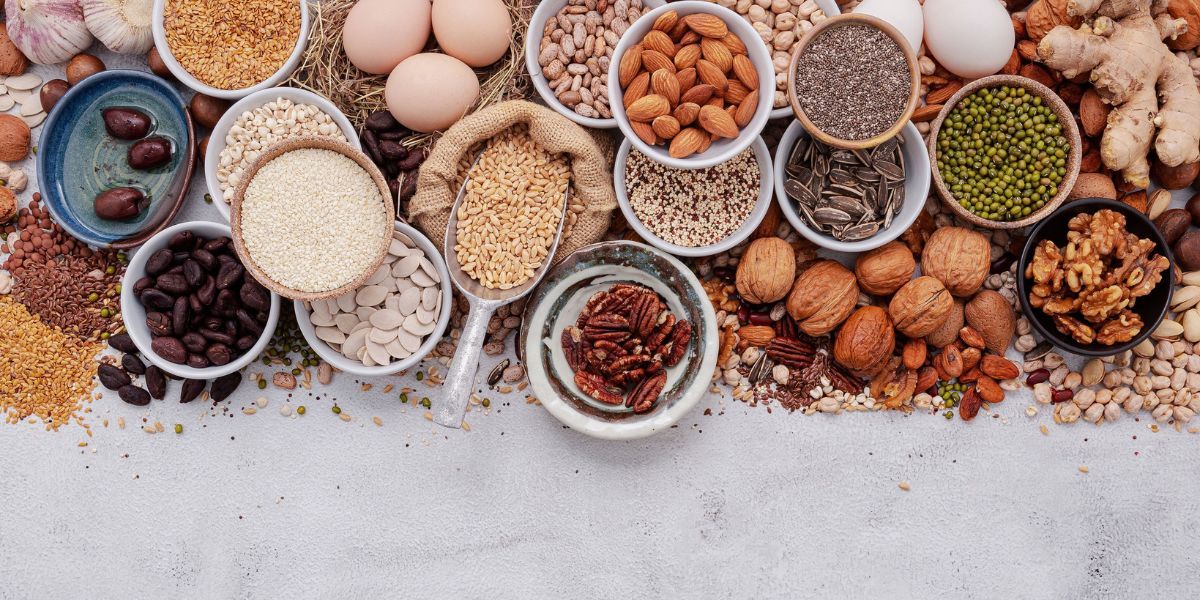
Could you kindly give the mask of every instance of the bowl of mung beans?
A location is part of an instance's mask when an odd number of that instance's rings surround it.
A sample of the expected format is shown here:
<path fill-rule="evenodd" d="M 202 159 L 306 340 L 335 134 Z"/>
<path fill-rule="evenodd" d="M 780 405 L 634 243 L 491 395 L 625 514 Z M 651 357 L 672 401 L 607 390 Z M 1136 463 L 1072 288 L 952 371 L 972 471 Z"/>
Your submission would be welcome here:
<path fill-rule="evenodd" d="M 1079 130 L 1070 110 L 1055 92 L 1034 80 L 1020 76 L 996 75 L 979 79 L 965 86 L 949 99 L 931 125 L 927 143 L 934 184 L 945 205 L 966 221 L 977 226 L 994 229 L 1017 229 L 1036 223 L 1053 212 L 1067 197 L 1080 171 L 1082 154 Z"/>
<path fill-rule="evenodd" d="M 307 0 L 257 0 L 253 2 L 214 2 L 210 0 L 154 0 L 152 11 L 152 33 L 156 49 L 167 68 L 181 83 L 198 92 L 218 98 L 238 99 L 260 90 L 276 86 L 288 77 L 301 61 L 308 38 L 310 18 Z"/>

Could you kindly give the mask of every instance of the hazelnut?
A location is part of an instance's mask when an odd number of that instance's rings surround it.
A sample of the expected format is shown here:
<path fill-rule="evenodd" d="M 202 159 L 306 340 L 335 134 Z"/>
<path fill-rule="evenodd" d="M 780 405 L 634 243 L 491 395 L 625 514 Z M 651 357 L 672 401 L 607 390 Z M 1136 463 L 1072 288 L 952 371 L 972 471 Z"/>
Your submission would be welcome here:
<path fill-rule="evenodd" d="M 952 296 L 938 280 L 929 276 L 922 276 L 910 281 L 898 290 L 888 306 L 889 315 L 896 325 L 897 330 L 911 338 L 922 338 L 935 330 L 946 320 L 954 304 Z"/>
<path fill-rule="evenodd" d="M 195 121 L 204 127 L 210 129 L 214 128 L 217 123 L 230 106 L 228 101 L 199 93 L 195 93 L 191 99 L 188 106 L 192 117 Z"/>
<path fill-rule="evenodd" d="M 23 160 L 29 153 L 31 134 L 29 126 L 18 117 L 10 114 L 0 114 L 0 161 L 11 162 Z"/>
<path fill-rule="evenodd" d="M 930 333 L 925 336 L 925 341 L 931 346 L 938 348 L 942 348 L 955 342 L 958 338 L 960 330 L 964 323 L 964 306 L 961 301 L 955 300 L 946 318 L 940 326 Z"/>
<path fill-rule="evenodd" d="M 1174 246 L 1173 253 L 1179 267 L 1185 271 L 1189 271 L 1200 270 L 1200 230 L 1192 230 L 1187 232 L 1178 239 Z"/>
<path fill-rule="evenodd" d="M 982 285 L 989 273 L 990 267 L 990 245 L 987 237 L 975 231 L 958 227 L 947 227 L 936 230 L 929 238 L 921 260 L 922 273 L 936 278 L 955 296 L 964 297 L 973 295 Z"/>
<path fill-rule="evenodd" d="M 859 289 L 853 273 L 836 261 L 824 259 L 816 261 L 797 278 L 786 303 L 787 312 L 796 321 L 803 332 L 811 336 L 819 336 L 829 334 L 851 314 L 858 300 Z"/>
<path fill-rule="evenodd" d="M 106 70 L 104 63 L 98 58 L 93 55 L 85 53 L 80 53 L 71 58 L 66 67 L 66 76 L 67 80 L 70 85 L 76 85 L 87 77 Z"/>
<path fill-rule="evenodd" d="M 1192 222 L 1192 215 L 1186 209 L 1168 209 L 1154 219 L 1154 224 L 1164 236 L 1168 245 L 1174 245 L 1177 240 L 1188 230 Z"/>
<path fill-rule="evenodd" d="M 7 28 L 0 27 L 0 75 L 7 76 L 13 76 L 23 74 L 29 66 L 29 62 L 26 56 L 16 46 L 10 38 L 7 32 Z"/>
<path fill-rule="evenodd" d="M 151 72 L 160 77 L 171 81 L 175 80 L 174 76 L 166 65 L 156 47 L 152 47 L 147 54 L 146 60 Z"/>
<path fill-rule="evenodd" d="M 880 295 L 891 295 L 911 280 L 916 268 L 916 263 L 911 250 L 902 243 L 894 241 L 858 256 L 855 266 L 855 273 L 860 287 L 869 294 Z"/>
<path fill-rule="evenodd" d="M 968 325 L 979 333 L 989 351 L 1000 356 L 1004 355 L 1013 338 L 1016 328 L 1016 317 L 1011 304 L 998 292 L 991 290 L 983 290 L 967 303 L 963 311 Z"/>
<path fill-rule="evenodd" d="M 39 92 L 39 100 L 44 112 L 49 113 L 58 102 L 66 93 L 69 89 L 69 85 L 65 80 L 59 79 L 53 79 L 44 83 Z"/>
<path fill-rule="evenodd" d="M 795 257 L 791 246 L 783 239 L 776 237 L 765 237 L 753 241 L 746 249 L 739 262 L 736 273 L 736 289 L 743 299 L 752 304 L 765 304 L 777 301 L 786 296 L 795 278 L 796 270 Z"/>
<path fill-rule="evenodd" d="M 866 306 L 855 311 L 844 323 L 837 335 L 834 346 L 834 359 L 840 364 L 860 376 L 871 376 L 879 372 L 887 363 L 895 348 L 895 335 L 892 321 L 884 309 L 874 306 Z"/>
<path fill-rule="evenodd" d="M 1190 197 L 1185 206 L 1185 208 L 1191 216 L 1193 226 L 1200 226 L 1200 192 Z"/>
<path fill-rule="evenodd" d="M 1154 157 L 1151 168 L 1151 175 L 1161 188 L 1169 190 L 1176 190 L 1188 188 L 1200 173 L 1200 162 L 1187 163 L 1172 167 L 1164 164 Z"/>

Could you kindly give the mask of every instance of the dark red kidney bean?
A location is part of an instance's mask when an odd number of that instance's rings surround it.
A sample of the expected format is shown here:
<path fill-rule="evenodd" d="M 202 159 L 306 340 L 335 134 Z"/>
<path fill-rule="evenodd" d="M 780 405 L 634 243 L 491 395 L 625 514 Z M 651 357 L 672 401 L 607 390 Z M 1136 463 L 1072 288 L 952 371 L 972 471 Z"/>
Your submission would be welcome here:
<path fill-rule="evenodd" d="M 241 352 L 249 351 L 257 341 L 257 338 L 261 335 L 261 331 L 259 334 L 253 336 L 251 335 L 243 336 L 237 339 L 235 343 L 235 348 Z"/>
<path fill-rule="evenodd" d="M 770 314 L 766 313 L 757 312 L 749 314 L 749 321 L 751 325 L 769 326 L 773 323 L 770 317 Z"/>
<path fill-rule="evenodd" d="M 171 317 L 164 313 L 160 312 L 149 312 L 146 316 L 146 323 L 148 328 L 153 336 L 171 335 L 173 326 Z"/>
<path fill-rule="evenodd" d="M 111 390 L 117 390 L 131 383 L 131 379 L 127 373 L 119 368 L 105 363 L 100 363 L 97 368 L 97 374 L 100 381 L 103 386 Z"/>
<path fill-rule="evenodd" d="M 94 211 L 98 217 L 108 220 L 127 220 L 137 216 L 148 204 L 144 194 L 140 190 L 130 187 L 118 187 L 103 191 L 94 198 Z"/>
<path fill-rule="evenodd" d="M 382 155 L 377 137 L 375 132 L 369 130 L 364 132 L 360 139 L 363 145 L 365 151 L 376 165 L 383 163 Z"/>
<path fill-rule="evenodd" d="M 189 379 L 184 379 L 180 393 L 180 403 L 189 403 L 199 396 L 207 384 L 205 380 Z"/>
<path fill-rule="evenodd" d="M 164 373 L 157 367 L 152 365 L 147 368 L 145 375 L 146 388 L 149 394 L 152 398 L 161 400 L 165 397 L 166 389 L 166 379 Z"/>
<path fill-rule="evenodd" d="M 177 336 L 182 336 L 187 332 L 191 314 L 191 310 L 190 303 L 187 297 L 179 297 L 176 301 L 171 314 L 172 332 Z"/>
<path fill-rule="evenodd" d="M 216 279 L 216 285 L 219 290 L 224 290 L 229 288 L 240 281 L 244 272 L 242 265 L 235 262 L 225 262 L 219 267 Z"/>
<path fill-rule="evenodd" d="M 203 353 L 207 347 L 208 343 L 207 339 L 198 333 L 191 331 L 181 336 L 181 342 L 187 351 L 193 353 Z"/>
<path fill-rule="evenodd" d="M 376 132 L 395 129 L 400 127 L 400 124 L 390 112 L 386 110 L 379 110 L 369 115 L 365 121 L 366 129 Z"/>
<path fill-rule="evenodd" d="M 218 402 L 225 400 L 237 389 L 242 380 L 242 375 L 238 372 L 234 372 L 220 377 L 213 381 L 210 387 L 210 397 L 213 401 Z"/>
<path fill-rule="evenodd" d="M 227 247 L 232 240 L 226 236 L 218 236 L 220 237 L 212 238 L 203 244 L 202 249 L 206 250 L 207 252 L 214 253 Z"/>
<path fill-rule="evenodd" d="M 232 337 L 236 337 L 240 332 L 240 328 L 235 315 L 234 318 L 225 321 L 223 325 L 223 332 Z"/>
<path fill-rule="evenodd" d="M 269 310 L 271 304 L 269 294 L 266 289 L 256 282 L 246 279 L 241 287 L 239 295 L 242 302 L 248 307 L 254 310 L 263 311 Z"/>
<path fill-rule="evenodd" d="M 1059 403 L 1068 401 L 1073 398 L 1074 392 L 1069 389 L 1059 389 L 1052 392 L 1052 403 Z"/>
<path fill-rule="evenodd" d="M 212 342 L 227 344 L 232 344 L 234 340 L 232 336 L 222 331 L 218 331 L 210 329 L 201 329 L 199 333 L 206 339 Z"/>
<path fill-rule="evenodd" d="M 196 294 L 190 294 L 187 298 L 190 307 L 193 313 L 198 313 L 202 311 L 204 307 L 199 298 Z"/>
<path fill-rule="evenodd" d="M 134 354 L 126 354 L 122 356 L 121 362 L 122 366 L 126 372 L 138 375 L 144 374 L 146 370 L 145 364 Z"/>
<path fill-rule="evenodd" d="M 196 261 L 190 258 L 183 263 L 183 271 L 184 277 L 188 285 L 194 289 L 198 288 L 203 284 L 204 279 L 207 275 L 204 271 L 203 267 Z"/>
<path fill-rule="evenodd" d="M 169 240 L 168 247 L 174 251 L 191 251 L 195 246 L 197 238 L 191 231 L 185 230 L 177 233 Z"/>
<path fill-rule="evenodd" d="M 135 282 L 133 290 L 136 295 L 140 295 L 144 290 L 153 285 L 154 281 L 151 277 L 143 277 Z"/>
<path fill-rule="evenodd" d="M 223 315 L 229 314 L 232 315 L 236 309 L 235 300 L 236 296 L 228 289 L 221 289 L 218 293 L 212 305 L 216 313 Z"/>
<path fill-rule="evenodd" d="M 216 289 L 215 280 L 211 277 L 207 277 L 202 286 L 197 290 L 196 295 L 200 302 L 205 305 L 211 305 L 215 299 L 216 293 Z"/>
<path fill-rule="evenodd" d="M 125 140 L 134 140 L 139 139 L 147 135 L 152 124 L 150 117 L 136 109 L 124 107 L 113 107 L 102 110 L 102 116 L 107 132 L 114 138 Z"/>
<path fill-rule="evenodd" d="M 183 262 L 187 260 L 190 256 L 190 253 L 186 252 L 174 252 L 172 258 L 172 267 L 166 272 L 173 272 L 182 274 L 183 270 Z"/>
<path fill-rule="evenodd" d="M 396 131 L 384 131 L 376 133 L 379 140 L 384 140 L 399 141 L 411 136 L 411 132 L 404 130 L 400 130 Z"/>
<path fill-rule="evenodd" d="M 419 167 L 425 159 L 425 154 L 423 150 L 411 151 L 404 159 L 397 162 L 396 165 L 401 171 L 408 171 Z"/>
<path fill-rule="evenodd" d="M 141 293 L 140 298 L 143 305 L 149 309 L 162 310 L 167 310 L 172 308 L 174 304 L 174 300 L 171 296 L 156 288 L 148 288 Z"/>
<path fill-rule="evenodd" d="M 400 184 L 399 180 L 395 178 L 388 179 L 388 186 L 393 200 L 397 200 L 399 195 L 400 188 Z"/>
<path fill-rule="evenodd" d="M 130 337 L 127 333 L 119 333 L 109 337 L 108 341 L 108 345 L 114 349 L 129 354 L 134 354 L 138 352 L 138 349 Z"/>
<path fill-rule="evenodd" d="M 152 276 L 156 276 L 165 272 L 172 266 L 173 258 L 173 253 L 170 249 L 164 248 L 153 253 L 147 261 L 145 268 L 147 273 Z"/>
<path fill-rule="evenodd" d="M 130 384 L 120 388 L 117 392 L 120 398 L 126 403 L 137 406 L 145 406 L 149 404 L 151 399 L 150 394 L 145 390 L 134 385 Z"/>
<path fill-rule="evenodd" d="M 177 364 L 184 364 L 188 357 L 188 353 L 180 340 L 176 338 L 168 336 L 161 336 L 153 339 L 151 347 L 153 351 L 164 359 Z"/>
<path fill-rule="evenodd" d="M 212 364 L 219 366 L 227 364 L 233 359 L 233 353 L 229 347 L 224 344 L 216 343 L 207 348 L 205 355 Z"/>
<path fill-rule="evenodd" d="M 223 321 L 217 317 L 209 315 L 198 323 L 198 327 L 201 329 L 208 329 L 218 331 L 223 327 Z"/>
<path fill-rule="evenodd" d="M 201 248 L 191 252 L 191 258 L 207 271 L 211 271 L 216 263 L 216 259 L 212 253 Z"/>
<path fill-rule="evenodd" d="M 410 173 L 405 178 L 400 188 L 398 195 L 398 201 L 406 201 L 414 195 L 416 190 L 416 184 L 417 178 Z"/>
<path fill-rule="evenodd" d="M 174 296 L 187 295 L 191 290 L 183 274 L 173 273 L 166 273 L 159 276 L 156 281 L 156 288 Z"/>
<path fill-rule="evenodd" d="M 186 364 L 192 368 L 201 369 L 207 368 L 211 366 L 208 360 L 205 356 L 197 354 L 189 354 L 187 358 Z"/>
<path fill-rule="evenodd" d="M 383 158 L 387 160 L 396 161 L 402 160 L 409 155 L 409 151 L 398 143 L 390 140 L 383 140 L 379 142 L 379 150 Z"/>
<path fill-rule="evenodd" d="M 1027 385 L 1032 386 L 1047 381 L 1050 374 L 1049 370 L 1042 368 L 1030 372 L 1026 381 Z"/>
<path fill-rule="evenodd" d="M 246 310 L 238 308 L 236 316 L 242 330 L 251 335 L 258 336 L 262 334 L 262 328 L 250 314 Z"/>
<path fill-rule="evenodd" d="M 173 146 L 170 140 L 157 136 L 153 136 L 138 141 L 131 145 L 127 152 L 127 160 L 130 167 L 139 170 L 149 170 L 170 163 L 173 153 Z"/>

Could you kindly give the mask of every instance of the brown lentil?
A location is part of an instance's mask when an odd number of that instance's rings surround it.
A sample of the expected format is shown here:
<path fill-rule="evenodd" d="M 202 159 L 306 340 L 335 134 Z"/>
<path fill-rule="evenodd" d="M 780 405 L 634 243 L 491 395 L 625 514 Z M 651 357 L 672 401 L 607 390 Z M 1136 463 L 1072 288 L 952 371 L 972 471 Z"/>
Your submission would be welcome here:
<path fill-rule="evenodd" d="M 651 160 L 637 151 L 631 151 L 626 165 L 625 184 L 630 204 L 639 221 L 655 235 L 672 244 L 689 247 L 708 246 L 719 242 L 736 232 L 745 222 L 757 203 L 761 176 L 758 162 L 750 149 L 728 161 L 713 167 L 691 170 L 668 167 Z"/>
<path fill-rule="evenodd" d="M 284 64 L 295 48 L 300 32 L 301 19 L 300 10 L 301 3 L 296 0 L 257 0 L 253 2 L 206 0 L 169 0 L 164 9 L 164 31 L 171 54 L 185 70 L 202 82 L 216 88 L 228 90 L 245 88 L 266 80 Z"/>

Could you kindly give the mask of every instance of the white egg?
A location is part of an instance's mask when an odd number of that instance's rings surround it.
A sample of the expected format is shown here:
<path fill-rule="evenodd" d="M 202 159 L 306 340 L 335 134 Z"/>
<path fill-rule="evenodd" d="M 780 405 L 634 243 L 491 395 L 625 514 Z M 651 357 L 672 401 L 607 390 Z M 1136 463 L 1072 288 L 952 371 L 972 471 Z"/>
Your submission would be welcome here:
<path fill-rule="evenodd" d="M 919 0 L 865 0 L 854 8 L 853 12 L 875 16 L 897 28 L 905 37 L 914 51 L 919 50 L 924 33 L 924 28 L 922 10 Z"/>
<path fill-rule="evenodd" d="M 997 73 L 1008 62 L 1015 45 L 1015 34 L 1008 12 L 995 0 L 924 0 L 924 26 L 926 47 L 940 65 L 958 76 L 973 79 Z"/>

